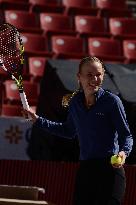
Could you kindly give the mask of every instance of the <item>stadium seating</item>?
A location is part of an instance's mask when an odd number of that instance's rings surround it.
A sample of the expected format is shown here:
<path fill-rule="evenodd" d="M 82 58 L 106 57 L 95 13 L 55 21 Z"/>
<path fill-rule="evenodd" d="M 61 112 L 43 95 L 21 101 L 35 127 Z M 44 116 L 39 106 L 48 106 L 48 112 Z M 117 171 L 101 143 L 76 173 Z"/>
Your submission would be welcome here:
<path fill-rule="evenodd" d="M 62 14 L 48 13 L 41 13 L 40 16 L 41 27 L 45 32 L 47 34 L 50 36 L 50 35 L 55 34 L 55 35 L 60 34 L 73 35 L 75 34 L 73 29 L 72 28 L 72 24 L 71 20 L 69 16 L 62 16 Z"/>
<path fill-rule="evenodd" d="M 102 9 L 106 9 L 104 8 L 111 9 L 126 9 L 127 7 L 126 0 L 120 0 L 114 1 L 116 0 L 109 0 L 111 1 L 107 0 L 96 0 L 96 3 L 97 7 L 101 8 Z"/>
<path fill-rule="evenodd" d="M 4 13 L 4 9 L 3 11 L 0 7 L 0 24 L 1 24 L 5 22 Z"/>
<path fill-rule="evenodd" d="M 125 62 L 122 51 L 123 49 L 121 41 L 117 43 L 116 54 L 113 48 L 108 50 L 108 46 L 103 49 L 102 48 L 103 43 L 101 43 L 101 49 L 98 47 L 90 46 L 91 37 L 98 42 L 96 38 L 106 39 L 102 37 L 111 37 L 123 39 L 135 39 L 135 25 L 136 20 L 131 18 L 126 18 L 120 17 L 112 18 L 109 16 L 118 16 L 118 11 L 121 16 L 129 16 L 130 12 L 127 7 L 126 0 L 120 0 L 117 1 L 113 0 L 96 0 L 96 2 L 92 0 L 19 0 L 0 0 L 0 5 L 4 2 L 11 4 L 27 4 L 27 10 L 36 12 L 32 13 L 27 12 L 25 8 L 19 9 L 16 5 L 14 11 L 12 6 L 8 9 L 4 9 L 7 7 L 2 7 L 2 11 L 5 15 L 5 21 L 14 25 L 21 31 L 21 35 L 25 46 L 25 55 L 28 60 L 28 64 L 24 64 L 27 70 L 24 74 L 24 80 L 33 79 L 38 79 L 42 77 L 47 57 L 48 58 L 62 58 L 79 59 L 86 55 L 88 55 L 87 52 L 92 55 L 95 49 L 97 57 L 101 57 L 105 61 L 109 60 L 115 62 Z M 2 71 L 0 71 L 0 77 L 4 80 L 10 78 Z M 113 41 L 111 42 L 111 39 L 107 39 L 113 46 Z M 40 65 L 39 70 L 35 67 Z M 36 59 L 37 64 L 33 65 Z M 109 54 L 112 50 L 113 54 Z M 42 62 L 41 66 L 38 62 Z M 85 40 L 90 37 L 90 40 Z M 86 48 L 86 47 L 88 47 L 88 52 Z M 104 16 L 104 18 L 99 16 Z"/>
<path fill-rule="evenodd" d="M 10 80 L 6 80 L 4 83 L 5 87 L 5 98 L 4 102 L 9 103 L 9 102 L 12 103 L 21 104 L 20 99 L 19 92 L 17 87 L 14 81 Z M 29 104 L 35 106 L 37 105 L 37 102 L 39 94 L 39 87 L 37 83 L 32 83 L 28 81 L 24 81 L 23 84 L 24 90 L 26 94 L 28 101 Z"/>
<path fill-rule="evenodd" d="M 11 79 L 11 77 L 6 71 L 5 72 L 1 66 L 0 67 L 0 79 L 2 82 L 7 79 Z M 23 75 L 23 79 L 29 79 L 29 77 L 27 69 L 27 64 L 26 61 L 23 67 L 22 74 Z M 6 63 L 5 64 L 6 66 Z"/>
<path fill-rule="evenodd" d="M 7 22 L 13 25 L 19 29 L 20 31 L 24 32 L 41 33 L 42 33 L 42 29 L 40 28 L 40 24 L 38 16 L 36 14 L 27 12 L 25 11 L 8 10 L 6 10 L 5 13 L 5 18 L 6 22 Z"/>
<path fill-rule="evenodd" d="M 120 41 L 112 39 L 106 38 L 89 38 L 88 41 L 88 46 L 89 54 L 93 56 L 97 56 L 99 58 L 104 61 L 111 61 L 122 62 L 123 64 L 124 60 L 124 59 L 122 51 L 122 47 Z"/>
<path fill-rule="evenodd" d="M 29 72 L 31 76 L 31 79 L 34 80 L 39 80 L 43 75 L 45 70 L 47 59 L 43 57 L 31 57 L 28 59 L 29 63 Z"/>
<path fill-rule="evenodd" d="M 97 13 L 97 9 L 93 7 L 92 2 L 92 0 L 62 0 L 62 4 L 65 6 L 65 10 L 64 12 L 65 14 L 74 15 L 83 15 L 81 14 L 85 15 L 89 14 L 90 15 L 95 15 L 96 17 Z"/>
<path fill-rule="evenodd" d="M 36 34 L 24 33 L 22 33 L 21 36 L 25 49 L 25 52 L 27 57 L 34 56 L 38 56 L 51 57 L 52 55 L 52 53 L 48 51 L 48 44 L 47 40 L 44 36 Z"/>
<path fill-rule="evenodd" d="M 104 18 L 100 18 L 92 16 L 87 16 L 84 15 L 80 16 L 75 16 L 75 29 L 79 34 L 81 36 L 95 36 L 93 37 L 101 36 L 99 37 L 106 36 L 110 36 L 110 33 L 108 32 L 106 23 Z"/>
<path fill-rule="evenodd" d="M 20 1 L 16 0 L 0 0 L 0 2 L 7 2 L 18 3 L 16 2 L 24 3 L 28 3 L 28 0 L 18 0 Z"/>
<path fill-rule="evenodd" d="M 125 64 L 126 63 L 136 63 L 136 39 L 134 40 L 124 40 L 123 43 L 123 47 L 124 55 L 126 58 Z"/>
<path fill-rule="evenodd" d="M 126 0 L 109 0 L 111 1 L 107 0 L 96 0 L 96 7 L 99 8 L 98 15 L 101 16 L 105 16 L 106 18 L 111 17 L 120 17 L 131 16 L 131 12 L 127 7 Z"/>
<path fill-rule="evenodd" d="M 1 116 L 8 117 L 23 117 L 22 111 L 23 109 L 22 105 L 18 105 L 6 104 L 2 104 Z M 36 112 L 36 106 L 30 106 L 31 109 Z"/>
<path fill-rule="evenodd" d="M 61 35 L 59 36 L 53 36 L 52 39 L 52 50 L 54 53 L 54 57 L 57 58 L 67 58 L 78 59 L 84 57 L 86 54 L 84 50 L 83 44 L 83 40 L 81 38 L 70 36 L 65 36 Z"/>
<path fill-rule="evenodd" d="M 22 112 L 22 106 L 18 105 L 3 104 L 2 105 L 2 110 L 1 115 L 4 116 L 13 116 L 11 117 L 16 116 L 22 116 L 21 110 Z"/>
<path fill-rule="evenodd" d="M 123 39 L 136 39 L 136 19 L 132 18 L 110 18 L 109 21 L 110 33 L 115 37 L 117 37 Z"/>
<path fill-rule="evenodd" d="M 29 10 L 29 5 L 28 0 L 0 0 L 0 8 L 3 9 L 8 9 L 11 10 L 9 9 L 13 10 L 11 9 L 18 10 Z"/>
<path fill-rule="evenodd" d="M 59 3 L 57 0 L 29 0 L 30 5 L 31 3 L 30 10 L 30 11 L 39 12 L 39 13 L 42 12 L 49 12 L 58 13 L 62 13 L 64 9 L 65 8 L 61 5 Z"/>
<path fill-rule="evenodd" d="M 3 80 L 8 78 L 8 76 L 7 72 L 5 72 L 0 66 L 0 80 Z"/>

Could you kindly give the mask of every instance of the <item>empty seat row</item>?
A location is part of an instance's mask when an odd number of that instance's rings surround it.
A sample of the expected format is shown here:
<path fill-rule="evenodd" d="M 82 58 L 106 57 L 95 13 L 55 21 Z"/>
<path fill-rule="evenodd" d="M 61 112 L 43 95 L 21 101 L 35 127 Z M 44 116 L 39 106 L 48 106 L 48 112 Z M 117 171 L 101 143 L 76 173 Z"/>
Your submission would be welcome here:
<path fill-rule="evenodd" d="M 107 21 L 106 22 L 104 18 L 98 18 L 87 16 L 76 16 L 75 19 L 75 30 L 80 34 L 87 34 L 91 36 L 97 36 L 97 35 L 101 36 L 105 35 L 115 37 L 119 37 L 122 39 L 128 39 L 133 38 L 131 39 L 136 39 L 136 26 L 135 28 L 136 23 L 136 19 L 132 18 L 111 18 Z"/>
<path fill-rule="evenodd" d="M 18 0 L 20 1 L 16 0 L 0 0 L 0 8 L 3 9 L 10 9 L 23 10 L 27 10 L 28 12 L 29 9 L 29 5 L 30 7 L 28 0 Z"/>
<path fill-rule="evenodd" d="M 96 56 L 102 56 L 100 57 L 105 59 L 102 59 L 106 61 L 114 58 L 111 56 L 113 56 L 117 57 L 114 59 L 119 59 L 119 56 L 123 56 L 120 59 L 122 62 L 131 62 L 131 59 L 135 59 L 136 50 L 135 49 L 136 43 L 136 39 L 132 39 L 126 40 L 121 41 L 116 39 L 96 37 L 89 37 L 85 43 L 83 38 L 78 37 L 62 35 L 52 36 L 51 41 L 51 52 L 45 50 L 45 43 L 47 46 L 47 42 L 45 38 L 39 35 L 30 34 L 23 33 L 22 38 L 27 56 L 41 56 L 45 57 L 46 56 L 50 56 L 54 58 L 67 58 L 78 59 L 83 57 L 89 54 L 89 55 Z M 126 61 L 125 60 L 126 57 Z"/>
<path fill-rule="evenodd" d="M 117 0 L 119 1 L 111 0 L 95 0 L 97 1 L 89 0 L 40 0 L 32 0 L 26 1 L 20 0 L 22 1 L 12 0 L 0 0 L 0 7 L 3 9 L 14 9 L 27 10 L 37 12 L 56 12 L 68 14 L 72 15 L 83 14 L 93 15 L 106 16 L 131 16 L 131 12 L 132 11 L 128 10 L 127 5 L 125 0 Z"/>
<path fill-rule="evenodd" d="M 21 37 L 24 45 L 25 51 L 25 57 L 27 58 L 36 56 L 39 57 L 48 57 L 66 59 L 79 59 L 87 55 L 90 55 L 99 57 L 105 61 L 110 60 L 114 60 L 112 56 L 115 56 L 115 61 L 121 56 L 123 56 L 119 59 L 121 60 L 121 62 L 129 63 L 135 60 L 136 58 L 136 49 L 135 51 L 136 43 L 136 38 L 134 39 L 130 39 L 124 40 L 114 39 L 106 37 L 89 37 L 85 39 L 80 37 L 65 35 L 53 35 L 51 38 L 51 42 L 50 40 L 51 45 L 48 45 L 49 43 L 48 39 L 42 35 L 26 33 L 21 33 Z"/>
<path fill-rule="evenodd" d="M 106 62 L 125 63 L 135 63 L 136 61 L 136 39 L 134 40 L 125 40 L 122 42 L 116 39 L 104 38 L 96 37 L 98 38 L 88 38 L 88 50 L 85 50 L 83 40 L 80 38 L 69 36 L 53 36 L 52 39 L 52 50 L 53 48 L 52 56 L 53 58 L 68 59 L 80 59 L 85 56 L 89 55 L 98 57 L 102 60 Z M 41 37 L 36 35 L 37 40 L 35 40 L 35 35 L 31 36 L 24 37 L 26 38 L 30 38 L 30 40 L 28 40 L 29 44 L 25 43 L 24 42 L 25 48 L 25 52 L 26 56 L 29 56 L 24 66 L 24 79 L 34 81 L 39 81 L 44 74 L 45 69 L 48 57 L 49 56 L 42 55 L 44 56 L 41 56 L 42 52 L 44 54 L 46 53 L 43 51 L 37 52 L 37 48 L 40 48 L 39 44 L 43 44 Z M 1 69 L 0 68 L 0 73 L 1 79 L 9 79 L 7 73 Z M 28 54 L 30 54 L 31 52 L 32 56 Z"/>
<path fill-rule="evenodd" d="M 4 116 L 13 117 L 23 117 L 22 111 L 23 109 L 21 105 L 17 105 L 7 104 L 2 104 L 1 111 L 0 115 L 6 117 Z M 29 108 L 33 109 L 36 113 L 36 106 L 32 106 Z"/>
<path fill-rule="evenodd" d="M 68 16 L 62 16 L 61 14 L 49 13 L 40 13 L 40 16 L 37 15 L 33 13 L 29 13 L 24 11 L 6 10 L 8 11 L 5 11 L 5 21 L 12 24 L 17 27 L 20 31 L 25 32 L 38 33 L 42 34 L 45 33 L 48 37 L 52 34 L 57 34 L 78 35 L 99 36 L 120 36 L 124 38 L 135 38 L 136 36 L 136 19 L 132 18 L 122 18 L 120 17 L 106 19 L 102 17 L 97 17 L 85 15 L 78 15 L 73 18 L 75 19 L 73 19 Z"/>
<path fill-rule="evenodd" d="M 110 10 L 114 10 L 116 9 L 118 14 L 119 9 L 121 13 L 121 9 L 122 10 L 126 11 L 126 14 L 131 15 L 129 11 L 128 12 L 128 7 L 126 1 L 127 0 L 117 0 L 119 1 L 111 0 L 29 0 L 30 3 L 35 5 L 35 4 L 39 5 L 38 4 L 43 6 L 44 5 L 50 4 L 51 5 L 61 5 L 65 7 L 66 13 L 70 13 L 70 9 L 74 11 L 75 8 L 75 14 L 77 10 L 78 12 L 78 8 L 82 13 L 82 10 L 88 10 L 89 14 L 94 11 L 95 14 L 95 9 L 97 8 L 101 10 L 105 10 L 109 9 Z M 87 14 L 86 12 L 85 14 Z"/>

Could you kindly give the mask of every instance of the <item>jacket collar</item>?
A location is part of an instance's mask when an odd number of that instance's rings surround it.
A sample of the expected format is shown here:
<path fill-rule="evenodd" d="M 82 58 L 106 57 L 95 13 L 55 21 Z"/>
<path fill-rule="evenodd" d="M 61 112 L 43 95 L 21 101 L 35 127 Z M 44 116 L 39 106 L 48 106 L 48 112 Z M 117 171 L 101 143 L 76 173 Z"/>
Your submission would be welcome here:
<path fill-rule="evenodd" d="M 104 89 L 103 89 L 100 87 L 98 91 L 95 93 L 96 99 L 96 101 L 100 99 L 99 98 L 104 94 Z"/>

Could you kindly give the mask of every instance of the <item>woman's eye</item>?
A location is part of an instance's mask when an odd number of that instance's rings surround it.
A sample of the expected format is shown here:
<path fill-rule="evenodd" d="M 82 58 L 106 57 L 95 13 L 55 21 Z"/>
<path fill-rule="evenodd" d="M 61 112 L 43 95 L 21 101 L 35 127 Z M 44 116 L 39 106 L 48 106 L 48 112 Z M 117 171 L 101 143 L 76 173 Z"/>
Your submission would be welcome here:
<path fill-rule="evenodd" d="M 99 74 L 95 76 L 99 77 L 102 76 L 100 75 L 102 74 Z"/>
<path fill-rule="evenodd" d="M 92 77 L 92 74 L 89 74 L 86 76 L 91 77 Z"/>

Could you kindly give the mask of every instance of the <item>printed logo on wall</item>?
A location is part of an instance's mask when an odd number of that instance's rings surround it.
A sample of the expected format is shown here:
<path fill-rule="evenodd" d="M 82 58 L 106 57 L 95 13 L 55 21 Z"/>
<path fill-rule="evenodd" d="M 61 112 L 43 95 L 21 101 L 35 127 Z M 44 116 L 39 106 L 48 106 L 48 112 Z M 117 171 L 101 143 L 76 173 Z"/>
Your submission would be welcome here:
<path fill-rule="evenodd" d="M 14 126 L 12 125 L 11 124 L 9 128 L 5 130 L 5 134 L 4 137 L 8 140 L 10 144 L 19 144 L 22 138 L 23 131 L 22 131 L 18 125 Z"/>
<path fill-rule="evenodd" d="M 0 159 L 7 159 L 24 160 L 28 160 L 30 159 L 26 151 L 28 146 L 29 140 L 29 136 L 27 135 L 31 135 L 32 123 L 25 120 L 25 119 L 17 117 L 0 117 L 0 155 Z"/>

